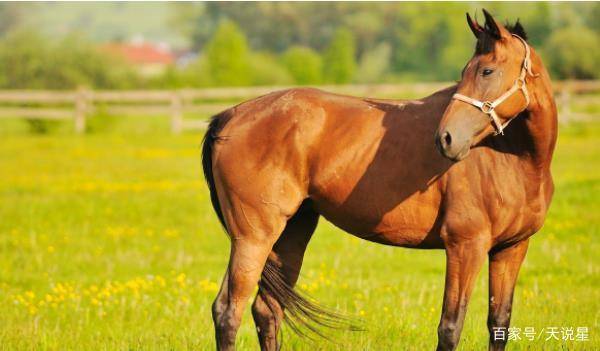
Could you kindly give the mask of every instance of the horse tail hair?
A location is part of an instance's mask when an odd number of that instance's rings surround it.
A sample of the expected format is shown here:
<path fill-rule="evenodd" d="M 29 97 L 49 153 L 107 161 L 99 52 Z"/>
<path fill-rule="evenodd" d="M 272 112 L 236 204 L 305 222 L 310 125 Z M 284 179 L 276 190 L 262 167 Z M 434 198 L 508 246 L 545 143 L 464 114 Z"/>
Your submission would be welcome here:
<path fill-rule="evenodd" d="M 357 323 L 346 316 L 332 310 L 320 306 L 310 297 L 292 287 L 285 278 L 279 265 L 270 259 L 268 259 L 264 267 L 259 284 L 259 293 L 271 311 L 274 312 L 274 306 L 269 305 L 271 300 L 265 295 L 269 295 L 276 300 L 284 311 L 284 321 L 290 328 L 293 332 L 302 337 L 314 340 L 316 336 L 333 341 L 323 329 L 336 330 L 343 330 L 358 331 L 363 330 Z"/>
<path fill-rule="evenodd" d="M 219 134 L 232 115 L 231 110 L 226 110 L 212 117 L 210 121 L 202 143 L 202 163 L 204 176 L 209 189 L 212 206 L 223 228 L 227 231 L 227 229 L 225 221 L 218 197 L 215 184 L 212 165 L 214 146 L 217 142 L 223 139 Z"/>

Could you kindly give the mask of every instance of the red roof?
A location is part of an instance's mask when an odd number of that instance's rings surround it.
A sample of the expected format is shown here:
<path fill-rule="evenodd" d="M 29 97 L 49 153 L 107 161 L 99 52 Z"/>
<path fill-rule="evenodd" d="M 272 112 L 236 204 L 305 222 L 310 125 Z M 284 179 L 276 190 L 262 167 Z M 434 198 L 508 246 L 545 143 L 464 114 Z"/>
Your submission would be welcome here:
<path fill-rule="evenodd" d="M 102 46 L 102 48 L 108 52 L 122 56 L 129 62 L 135 64 L 172 64 L 175 60 L 174 55 L 168 51 L 158 47 L 149 43 L 134 44 L 122 43 L 110 43 Z"/>

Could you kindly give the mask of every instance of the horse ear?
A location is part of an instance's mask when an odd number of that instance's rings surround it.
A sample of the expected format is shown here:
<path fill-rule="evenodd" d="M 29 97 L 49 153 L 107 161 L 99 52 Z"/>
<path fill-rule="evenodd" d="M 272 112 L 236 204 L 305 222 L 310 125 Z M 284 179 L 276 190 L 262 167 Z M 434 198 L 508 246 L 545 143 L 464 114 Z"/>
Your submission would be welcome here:
<path fill-rule="evenodd" d="M 479 38 L 479 35 L 483 32 L 483 28 L 477 23 L 477 21 L 472 19 L 468 12 L 466 14 L 467 22 L 472 32 L 476 38 Z"/>
<path fill-rule="evenodd" d="M 496 39 L 506 38 L 510 36 L 510 33 L 506 29 L 506 28 L 496 21 L 492 16 L 487 10 L 483 9 L 483 12 L 486 20 L 484 25 L 486 33 L 487 33 Z"/>

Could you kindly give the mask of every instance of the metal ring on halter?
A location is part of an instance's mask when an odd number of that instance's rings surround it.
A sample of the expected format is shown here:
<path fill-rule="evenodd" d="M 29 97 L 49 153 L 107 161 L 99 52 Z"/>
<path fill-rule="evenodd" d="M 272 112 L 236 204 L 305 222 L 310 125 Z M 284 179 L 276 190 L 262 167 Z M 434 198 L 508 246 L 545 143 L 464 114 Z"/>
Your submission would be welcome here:
<path fill-rule="evenodd" d="M 487 101 L 486 101 L 484 102 L 483 102 L 481 107 L 481 111 L 487 114 L 491 114 L 494 110 L 495 107 L 494 106 L 491 102 Z"/>
<path fill-rule="evenodd" d="M 522 88 L 527 85 L 526 84 L 525 78 L 518 78 L 515 82 L 514 84 L 520 89 L 524 89 Z"/>

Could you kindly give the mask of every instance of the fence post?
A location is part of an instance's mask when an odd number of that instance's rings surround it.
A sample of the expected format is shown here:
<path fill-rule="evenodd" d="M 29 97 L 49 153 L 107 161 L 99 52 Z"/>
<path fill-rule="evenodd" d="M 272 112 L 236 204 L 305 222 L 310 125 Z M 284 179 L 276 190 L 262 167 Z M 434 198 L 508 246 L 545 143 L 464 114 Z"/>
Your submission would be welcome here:
<path fill-rule="evenodd" d="M 86 124 L 87 95 L 86 89 L 82 88 L 77 89 L 75 105 L 74 126 L 76 134 L 81 134 L 85 132 Z"/>
<path fill-rule="evenodd" d="M 570 106 L 571 98 L 571 85 L 568 81 L 564 83 L 560 96 L 560 115 L 561 115 L 559 119 L 562 123 L 566 123 L 570 122 L 571 117 L 571 110 Z"/>
<path fill-rule="evenodd" d="M 171 95 L 171 127 L 172 133 L 177 134 L 181 133 L 182 127 L 182 107 L 183 103 L 181 95 L 178 91 L 174 91 Z"/>

